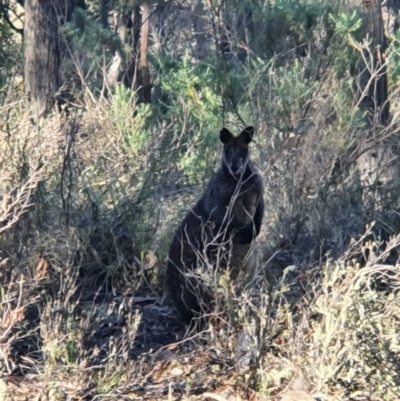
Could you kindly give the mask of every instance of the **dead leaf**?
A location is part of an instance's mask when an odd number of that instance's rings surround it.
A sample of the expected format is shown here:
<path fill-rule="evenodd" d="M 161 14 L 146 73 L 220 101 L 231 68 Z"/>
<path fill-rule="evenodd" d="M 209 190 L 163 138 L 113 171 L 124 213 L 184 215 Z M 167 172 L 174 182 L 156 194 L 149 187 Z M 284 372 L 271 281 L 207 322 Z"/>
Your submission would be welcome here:
<path fill-rule="evenodd" d="M 4 318 L 3 319 L 3 326 L 6 327 L 12 326 L 16 324 L 18 322 L 24 319 L 24 312 L 25 308 L 24 307 L 20 307 L 13 310 L 11 310 L 7 311 Z"/>
<path fill-rule="evenodd" d="M 48 266 L 49 268 L 47 261 L 42 257 L 39 261 L 37 266 L 36 269 L 36 273 L 35 275 L 36 277 L 39 281 L 45 279 L 47 276 L 48 270 Z"/>
<path fill-rule="evenodd" d="M 179 367 L 174 367 L 176 368 L 171 369 L 170 374 L 174 376 L 182 376 L 184 372 L 184 370 L 183 369 Z"/>
<path fill-rule="evenodd" d="M 141 268 L 145 270 L 149 270 L 153 268 L 156 264 L 158 262 L 158 258 L 157 257 L 153 251 L 149 250 L 146 256 L 143 260 L 140 259 L 136 256 L 134 256 L 134 259 L 137 265 L 141 267 Z"/>
<path fill-rule="evenodd" d="M 146 256 L 144 263 L 144 267 L 146 270 L 151 269 L 155 266 L 158 261 L 158 259 L 154 252 L 150 250 L 149 250 Z"/>
<path fill-rule="evenodd" d="M 190 368 L 188 365 L 184 365 L 180 362 L 176 360 L 172 360 L 168 368 L 169 374 L 175 376 L 182 376 L 190 372 Z"/>

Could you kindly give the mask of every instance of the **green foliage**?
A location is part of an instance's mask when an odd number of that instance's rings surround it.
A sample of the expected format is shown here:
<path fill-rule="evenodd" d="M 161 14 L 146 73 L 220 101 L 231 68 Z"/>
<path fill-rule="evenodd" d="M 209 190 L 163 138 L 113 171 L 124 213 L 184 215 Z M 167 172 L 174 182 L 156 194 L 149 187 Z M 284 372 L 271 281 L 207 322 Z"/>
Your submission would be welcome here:
<path fill-rule="evenodd" d="M 294 121 L 296 121 L 301 118 L 300 114 L 303 109 L 305 104 L 310 98 L 317 87 L 318 83 L 312 81 L 306 77 L 304 75 L 305 70 L 301 63 L 296 60 L 293 66 L 286 68 L 280 68 L 270 71 L 271 81 L 271 93 L 274 105 L 274 116 L 276 120 L 285 122 L 288 127 L 292 126 Z"/>
<path fill-rule="evenodd" d="M 217 149 L 219 128 L 221 124 L 222 99 L 218 92 L 218 83 L 215 79 L 216 67 L 200 65 L 191 63 L 187 54 L 182 59 L 181 63 L 169 70 L 168 74 L 163 74 L 161 78 L 161 92 L 168 97 L 167 114 L 166 116 L 174 121 L 176 130 L 179 136 L 174 145 L 178 154 L 178 166 L 192 179 L 196 180 L 196 176 L 202 175 L 209 162 L 214 156 Z"/>
<path fill-rule="evenodd" d="M 355 49 L 351 44 L 351 42 L 357 39 L 362 27 L 362 21 L 358 12 L 354 11 L 350 14 L 345 12 L 341 12 L 337 15 L 331 14 L 329 16 L 331 22 L 334 35 L 329 53 L 332 55 L 333 67 L 339 79 L 346 79 L 354 74 L 355 67 L 361 56 L 358 50 Z"/>
<path fill-rule="evenodd" d="M 145 148 L 149 139 L 146 124 L 152 116 L 152 109 L 150 105 L 144 104 L 136 105 L 137 97 L 131 90 L 122 85 L 116 86 L 112 97 L 109 111 L 111 120 L 113 121 L 118 132 L 124 139 L 127 146 L 127 152 L 135 157 L 137 157 Z"/>
<path fill-rule="evenodd" d="M 20 46 L 18 43 L 18 39 L 20 39 L 19 34 L 15 33 L 4 20 L 0 18 L 0 91 L 6 85 L 7 79 L 17 72 L 19 68 L 22 64 Z"/>
<path fill-rule="evenodd" d="M 348 35 L 357 33 L 362 27 L 362 21 L 360 15 L 355 9 L 350 15 L 348 12 L 342 12 L 336 16 L 332 14 L 328 15 L 333 23 L 335 28 L 335 32 L 340 35 Z"/>
<path fill-rule="evenodd" d="M 371 216 L 378 216 L 383 232 L 398 232 L 398 190 L 394 179 L 390 201 L 378 210 L 364 206 L 359 176 L 355 133 L 363 132 L 365 118 L 355 104 L 356 68 L 361 56 L 351 43 L 359 40 L 363 24 L 358 14 L 323 0 L 224 1 L 221 12 L 205 5 L 206 58 L 201 60 L 192 51 L 195 44 L 186 20 L 175 21 L 170 15 L 192 15 L 188 2 L 168 2 L 175 12 L 164 16 L 170 27 L 167 47 L 156 48 L 156 38 L 150 35 L 149 53 L 153 103 L 137 105 L 137 94 L 122 84 L 103 92 L 103 76 L 117 50 L 124 57 L 132 49 L 124 48 L 114 31 L 101 29 L 97 21 L 101 4 L 90 0 L 87 11 L 77 10 L 71 23 L 61 29 L 74 52 L 72 58 L 65 57 L 62 72 L 73 82 L 73 68 L 79 65 L 81 88 L 76 91 L 79 107 L 71 106 L 68 117 L 55 113 L 34 126 L 24 113 L 23 98 L 12 85 L 4 88 L 0 114 L 0 192 L 3 197 L 0 206 L 0 326 L 5 327 L 2 372 L 7 374 L 23 360 L 23 369 L 59 375 L 59 380 L 88 385 L 73 397 L 99 397 L 100 392 L 109 399 L 137 391 L 140 382 L 144 391 L 160 390 L 158 379 L 164 380 L 167 366 L 150 385 L 145 376 L 148 346 L 176 340 L 175 323 L 170 327 L 170 305 L 154 300 L 162 291 L 155 279 L 163 269 L 175 226 L 199 197 L 220 155 L 219 130 L 224 125 L 237 132 L 246 124 L 257 127 L 251 154 L 264 178 L 266 207 L 264 223 L 258 240 L 268 282 L 262 275 L 255 302 L 244 292 L 233 295 L 230 279 L 222 276 L 217 289 L 223 300 L 219 313 L 230 326 L 215 347 L 225 361 L 234 361 L 236 329 L 255 318 L 258 332 L 253 373 L 241 375 L 246 387 L 261 390 L 272 399 L 299 379 L 326 397 L 334 393 L 333 399 L 380 397 L 386 400 L 398 399 L 385 390 L 396 389 L 394 373 L 373 367 L 377 358 L 382 366 L 399 350 L 396 293 L 399 286 L 398 267 L 370 247 L 368 259 L 361 241 L 347 251 L 350 239 L 359 238 Z M 222 58 L 215 46 L 220 37 L 213 23 L 232 14 L 231 21 L 244 21 L 249 7 L 252 12 L 256 45 L 246 39 L 247 27 L 237 26 L 231 29 L 250 50 L 245 61 L 232 54 Z M 15 57 L 18 42 L 0 20 L 0 33 L 4 46 L 0 51 L 0 80 L 22 69 Z M 394 34 L 388 50 L 390 91 L 397 90 L 400 71 L 400 33 Z M 389 291 L 378 292 L 371 284 L 385 275 Z M 376 142 L 383 144 L 389 130 L 376 128 Z M 110 4 L 117 11 L 134 3 L 119 0 Z M 190 376 L 178 367 L 173 373 L 179 381 Z M 400 242 L 398 237 L 392 245 L 396 260 Z M 186 361 L 192 372 L 197 370 L 197 362 Z M 209 341 L 218 341 L 218 330 L 214 330 Z M 395 114 L 400 105 L 390 102 Z M 141 298 L 151 291 L 152 298 Z M 138 311 L 145 313 L 142 323 Z M 180 357 L 179 346 L 173 352 Z"/>
<path fill-rule="evenodd" d="M 71 47 L 74 51 L 73 57 L 64 57 L 62 68 L 67 75 L 78 67 L 81 75 L 89 86 L 94 89 L 101 89 L 103 82 L 101 74 L 103 67 L 112 56 L 118 50 L 123 57 L 124 51 L 121 42 L 117 35 L 112 30 L 104 30 L 99 23 L 92 18 L 81 8 L 74 9 L 72 21 L 61 27 L 61 31 L 65 36 L 67 40 L 71 42 Z"/>
<path fill-rule="evenodd" d="M 324 37 L 329 41 L 331 34 L 329 25 L 328 14 L 337 12 L 338 6 L 332 2 L 320 1 L 294 0 L 275 0 L 265 4 L 252 7 L 252 16 L 254 21 L 254 25 L 257 31 L 254 39 L 257 44 L 258 52 L 260 55 L 267 52 L 270 56 L 293 50 L 291 46 L 288 47 L 288 38 L 294 39 L 298 44 L 315 46 L 316 38 L 325 30 Z"/>
<path fill-rule="evenodd" d="M 331 11 L 333 7 L 329 2 L 319 1 L 312 2 L 300 0 L 276 0 L 272 2 L 272 13 L 280 14 L 285 19 L 288 26 L 300 37 L 307 38 L 311 38 L 310 35 L 318 22 L 319 19 Z"/>
<path fill-rule="evenodd" d="M 339 133 L 341 133 L 336 135 L 338 136 L 345 134 L 347 138 L 346 142 L 353 142 L 352 134 L 355 129 L 360 129 L 364 128 L 365 121 L 363 112 L 358 108 L 353 107 L 351 86 L 350 88 L 347 80 L 343 82 L 339 82 L 333 96 L 333 105 L 335 113 L 337 117 L 335 126 L 335 130 Z"/>

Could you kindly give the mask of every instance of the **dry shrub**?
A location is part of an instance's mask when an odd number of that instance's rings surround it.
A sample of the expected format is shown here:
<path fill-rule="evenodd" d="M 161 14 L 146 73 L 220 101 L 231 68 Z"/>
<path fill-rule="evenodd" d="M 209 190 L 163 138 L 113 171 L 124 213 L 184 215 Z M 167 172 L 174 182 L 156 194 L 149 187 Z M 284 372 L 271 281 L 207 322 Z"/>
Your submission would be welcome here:
<path fill-rule="evenodd" d="M 219 304 L 218 317 L 225 324 L 210 331 L 209 344 L 211 353 L 216 352 L 228 372 L 234 366 L 240 374 L 237 380 L 258 389 L 259 393 L 274 398 L 286 394 L 302 394 L 306 397 L 330 400 L 355 399 L 396 400 L 398 396 L 400 353 L 398 327 L 400 277 L 398 264 L 387 263 L 391 253 L 399 248 L 400 236 L 393 237 L 385 244 L 368 240 L 372 231 L 372 225 L 360 240 L 354 241 L 340 258 L 328 260 L 316 269 L 310 270 L 307 276 L 297 272 L 294 278 L 290 278 L 286 271 L 280 281 L 269 287 L 262 278 L 254 287 L 238 292 L 221 281 L 217 290 L 223 302 Z M 365 263 L 360 263 L 359 255 L 368 253 Z M 304 295 L 299 294 L 298 287 L 303 287 Z M 288 272 L 295 267 L 287 267 Z"/>
<path fill-rule="evenodd" d="M 274 322 L 279 321 L 281 334 L 274 342 L 275 352 L 266 355 L 260 370 L 265 388 L 272 394 L 275 388 L 285 388 L 323 394 L 330 399 L 378 399 L 393 400 L 398 398 L 399 337 L 397 331 L 399 277 L 397 264 L 392 265 L 385 263 L 391 251 L 398 248 L 400 240 L 398 236 L 393 238 L 387 243 L 383 252 L 376 253 L 377 243 L 371 242 L 364 245 L 362 240 L 354 243 L 342 257 L 337 260 L 329 259 L 321 269 L 319 277 L 315 276 L 307 282 L 307 294 L 290 310 L 285 303 L 277 308 Z M 370 255 L 364 267 L 357 260 L 358 252 L 370 250 Z M 291 287 L 299 284 L 293 281 L 285 283 L 285 298 L 290 296 Z"/>
<path fill-rule="evenodd" d="M 142 391 L 164 397 L 166 375 L 155 387 L 150 384 L 152 359 L 142 355 L 141 347 L 149 341 L 159 347 L 175 340 L 183 332 L 171 327 L 174 315 L 168 305 L 136 297 L 146 285 L 157 292 L 158 288 L 150 281 L 160 262 L 148 262 L 138 242 L 162 255 L 168 247 L 174 227 L 200 193 L 200 188 L 175 187 L 176 172 L 166 170 L 162 142 L 171 137 L 170 127 L 156 126 L 158 134 L 135 155 L 124 133 L 127 125 L 137 123 L 130 114 L 123 115 L 130 122 L 124 127 L 117 126 L 121 117 L 110 112 L 111 103 L 100 103 L 77 113 L 67 122 L 56 114 L 33 129 L 26 117 L 17 115 L 18 108 L 10 104 L 8 129 L 15 135 L 2 131 L 2 181 L 1 288 L 1 369 L 7 375 L 35 373 L 48 391 L 55 388 L 78 399 L 85 394 L 124 394 L 140 384 Z M 235 386 L 250 387 L 267 396 L 273 396 L 289 390 L 323 395 L 327 399 L 366 397 L 396 398 L 398 356 L 397 315 L 398 267 L 394 260 L 400 240 L 397 236 L 387 245 L 380 243 L 376 226 L 348 250 L 351 238 L 359 238 L 368 215 L 362 203 L 362 193 L 355 167 L 342 153 L 347 134 L 333 137 L 328 133 L 321 138 L 318 129 L 311 129 L 295 146 L 285 139 L 260 142 L 259 166 L 265 181 L 266 214 L 260 246 L 264 254 L 264 264 L 251 288 L 238 288 L 223 274 L 205 276 L 209 268 L 197 273 L 208 282 L 218 302 L 211 314 L 219 324 L 184 343 L 190 355 L 202 348 L 219 367 L 218 376 L 234 381 Z M 185 354 L 164 354 L 161 347 L 160 357 L 166 365 L 171 358 L 183 358 L 194 369 L 205 362 Z M 212 370 L 191 384 L 195 390 L 203 380 L 216 380 Z M 387 216 L 380 214 L 380 228 Z M 257 138 L 269 137 L 262 134 L 262 124 Z M 376 244 L 367 243 L 376 237 Z"/>
<path fill-rule="evenodd" d="M 194 187 L 176 156 L 183 148 L 189 163 L 209 151 L 199 167 L 216 157 L 219 148 L 210 146 L 214 137 L 203 130 L 203 119 L 211 126 L 221 117 L 214 115 L 222 103 L 228 109 L 224 123 L 239 124 L 227 101 L 209 84 L 206 91 L 191 77 L 200 72 L 190 66 L 181 74 L 189 78 L 170 96 L 179 100 L 166 119 L 156 108 L 137 106 L 135 97 L 129 90 L 118 89 L 98 98 L 87 89 L 81 94 L 82 104 L 70 109 L 69 117 L 55 113 L 35 125 L 23 111 L 23 99 L 7 98 L 1 109 L 0 165 L 0 372 L 12 378 L 34 373 L 36 387 L 29 388 L 27 399 L 40 385 L 49 399 L 58 391 L 72 399 L 134 397 L 172 398 L 179 392 L 193 398 L 223 383 L 231 389 L 254 389 L 259 397 L 272 398 L 293 390 L 324 399 L 398 399 L 399 373 L 398 236 L 398 182 L 392 177 L 389 200 L 380 195 L 387 190 L 379 181 L 391 168 L 392 158 L 379 158 L 369 188 L 363 184 L 358 162 L 360 149 L 382 145 L 397 149 L 398 115 L 386 129 L 377 126 L 372 144 L 360 135 L 363 125 L 345 85 L 327 65 L 325 73 L 315 83 L 313 57 L 303 55 L 300 63 L 285 35 L 278 47 L 290 50 L 290 54 L 249 68 L 237 65 L 229 78 L 231 90 L 246 104 L 238 111 L 257 126 L 258 163 L 264 178 L 266 211 L 259 245 L 264 255 L 262 268 L 252 287 L 238 288 L 223 274 L 211 274 L 208 260 L 197 272 L 217 297 L 212 316 L 218 323 L 204 333 L 183 337 L 183 330 L 156 283 L 176 225 L 201 193 L 201 185 Z M 379 205 L 364 203 L 364 193 L 376 191 L 384 202 Z M 362 238 L 366 222 L 377 222 Z M 204 75 L 210 82 L 228 77 Z M 209 174 L 192 168 L 191 172 L 207 178 Z M 211 104 L 195 109 L 200 100 Z M 12 387 L 16 394 L 24 387 Z"/>

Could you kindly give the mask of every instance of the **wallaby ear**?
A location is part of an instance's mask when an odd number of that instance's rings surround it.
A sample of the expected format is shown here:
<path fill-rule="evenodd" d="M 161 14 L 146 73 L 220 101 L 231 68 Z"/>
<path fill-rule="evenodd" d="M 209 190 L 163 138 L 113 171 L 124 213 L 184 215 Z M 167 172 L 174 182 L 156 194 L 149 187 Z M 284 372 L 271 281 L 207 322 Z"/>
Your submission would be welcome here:
<path fill-rule="evenodd" d="M 219 138 L 222 143 L 225 144 L 234 137 L 233 136 L 233 135 L 228 129 L 224 128 L 220 131 L 220 135 Z"/>
<path fill-rule="evenodd" d="M 254 127 L 250 126 L 246 128 L 238 135 L 244 140 L 244 141 L 247 145 L 248 144 L 252 141 L 254 132 Z"/>

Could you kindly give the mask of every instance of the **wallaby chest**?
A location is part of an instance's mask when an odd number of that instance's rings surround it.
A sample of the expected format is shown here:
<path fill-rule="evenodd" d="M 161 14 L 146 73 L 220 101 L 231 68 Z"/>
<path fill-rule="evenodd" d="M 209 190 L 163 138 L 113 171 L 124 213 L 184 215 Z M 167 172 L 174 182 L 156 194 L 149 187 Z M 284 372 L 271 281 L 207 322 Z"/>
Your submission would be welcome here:
<path fill-rule="evenodd" d="M 245 224 L 251 221 L 255 213 L 259 199 L 260 190 L 258 177 L 253 177 L 244 181 L 235 180 L 231 178 L 227 179 L 223 176 L 217 173 L 213 181 L 215 182 L 210 187 L 209 195 L 207 198 L 207 208 L 211 211 L 218 204 L 222 204 L 225 212 L 229 215 L 234 216 L 236 219 Z"/>

